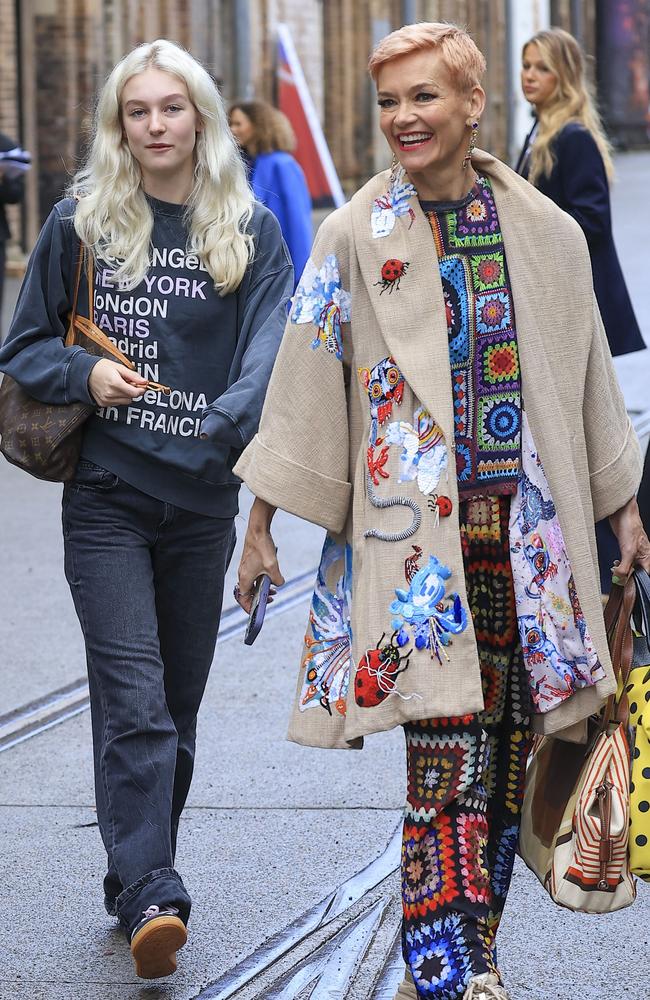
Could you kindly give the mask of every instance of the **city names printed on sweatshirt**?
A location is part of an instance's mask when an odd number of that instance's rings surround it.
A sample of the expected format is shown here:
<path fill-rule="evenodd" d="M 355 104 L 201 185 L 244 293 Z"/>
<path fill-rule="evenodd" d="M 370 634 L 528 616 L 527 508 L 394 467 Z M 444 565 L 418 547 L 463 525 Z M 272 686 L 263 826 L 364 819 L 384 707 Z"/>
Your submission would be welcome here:
<path fill-rule="evenodd" d="M 213 290 L 212 279 L 198 255 L 179 247 L 152 249 L 151 269 L 137 289 L 128 289 L 114 280 L 115 271 L 108 267 L 97 267 L 95 273 L 94 322 L 122 353 L 133 361 L 139 374 L 151 381 L 165 384 L 165 374 L 159 367 L 159 339 L 156 335 L 160 321 L 174 320 L 174 305 L 181 300 L 207 301 Z M 209 402 L 203 392 L 195 392 L 173 387 L 170 395 L 148 389 L 129 405 L 102 407 L 97 410 L 97 416 L 146 430 L 181 437 L 198 437 L 203 411 Z M 163 269 L 162 273 L 152 274 L 152 269 Z M 178 274 L 180 269 L 191 274 Z"/>

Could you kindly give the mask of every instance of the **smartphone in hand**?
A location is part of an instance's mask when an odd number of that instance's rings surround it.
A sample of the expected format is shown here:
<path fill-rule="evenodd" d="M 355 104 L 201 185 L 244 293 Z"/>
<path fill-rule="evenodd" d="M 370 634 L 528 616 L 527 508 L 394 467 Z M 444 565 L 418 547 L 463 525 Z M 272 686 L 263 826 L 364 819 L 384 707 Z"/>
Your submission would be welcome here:
<path fill-rule="evenodd" d="M 270 578 L 267 574 L 263 574 L 255 580 L 253 599 L 249 619 L 244 639 L 245 645 L 252 645 L 260 631 L 263 624 L 266 608 L 270 592 L 271 582 Z"/>

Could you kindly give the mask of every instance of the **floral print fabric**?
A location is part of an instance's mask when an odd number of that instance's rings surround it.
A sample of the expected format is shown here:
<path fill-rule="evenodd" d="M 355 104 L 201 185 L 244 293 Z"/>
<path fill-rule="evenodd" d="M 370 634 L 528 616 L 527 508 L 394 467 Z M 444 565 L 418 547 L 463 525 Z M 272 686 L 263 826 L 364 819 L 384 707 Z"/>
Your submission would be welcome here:
<path fill-rule="evenodd" d="M 334 711 L 344 717 L 346 713 L 351 661 L 351 629 L 350 620 L 352 551 L 350 545 L 339 545 L 329 534 L 325 540 L 310 609 L 307 633 L 305 637 L 302 665 L 304 674 L 299 703 L 301 712 L 315 707 L 326 711 L 331 717 Z"/>
<path fill-rule="evenodd" d="M 590 686 L 605 678 L 605 672 L 596 653 L 579 600 L 561 529 L 541 462 L 524 411 L 522 425 L 522 469 L 516 493 L 512 499 L 510 521 L 510 553 L 515 591 L 518 627 L 535 710 L 541 712 L 551 711 L 578 689 Z"/>
<path fill-rule="evenodd" d="M 318 332 L 311 345 L 316 350 L 322 343 L 328 352 L 333 353 L 340 360 L 343 355 L 341 323 L 351 322 L 351 294 L 342 288 L 338 261 L 335 254 L 331 253 L 326 256 L 320 270 L 310 257 L 294 294 L 289 320 L 295 324 L 311 324 L 318 327 Z"/>

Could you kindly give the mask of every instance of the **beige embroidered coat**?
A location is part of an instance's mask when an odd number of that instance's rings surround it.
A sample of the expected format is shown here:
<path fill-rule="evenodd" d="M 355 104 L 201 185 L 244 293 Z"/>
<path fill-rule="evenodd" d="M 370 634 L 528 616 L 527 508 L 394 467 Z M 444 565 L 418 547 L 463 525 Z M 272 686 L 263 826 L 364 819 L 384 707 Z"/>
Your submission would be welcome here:
<path fill-rule="evenodd" d="M 314 288 L 329 280 L 330 301 L 295 302 L 271 380 L 258 434 L 234 468 L 254 494 L 276 506 L 325 527 L 339 545 L 351 544 L 351 650 L 341 635 L 307 640 L 288 737 L 303 744 L 330 747 L 360 746 L 362 737 L 413 719 L 466 714 L 483 708 L 479 663 L 471 620 L 437 658 L 427 649 L 396 650 L 390 607 L 397 587 L 405 588 L 405 564 L 417 543 L 425 561 L 432 555 L 451 570 L 446 596 L 456 592 L 464 609 L 467 605 L 458 522 L 458 498 L 453 451 L 454 425 L 445 307 L 431 230 L 414 194 L 373 236 L 370 213 L 386 202 L 389 173 L 378 174 L 321 226 L 312 252 Z M 621 507 L 637 490 L 642 469 L 639 449 L 616 378 L 593 293 L 589 256 L 582 232 L 570 217 L 494 157 L 476 150 L 473 166 L 490 178 L 504 242 L 513 299 L 521 367 L 523 404 L 557 513 L 582 610 L 606 676 L 593 686 L 579 689 L 552 711 L 534 717 L 537 730 L 577 736 L 582 722 L 615 690 L 601 610 L 593 523 Z M 368 486 L 367 452 L 372 428 L 366 374 L 383 359 L 391 359 L 404 377 L 402 398 L 389 405 L 391 419 L 412 421 L 415 408 L 425 406 L 441 429 L 449 451 L 449 474 L 444 491 L 452 503 L 451 516 L 437 519 L 414 481 L 399 482 L 399 448 L 391 447 L 385 469 L 390 478 Z M 332 702 L 324 707 L 310 697 L 306 674 L 324 648 L 332 657 Z M 353 692 L 360 668 L 384 689 L 379 704 L 358 704 Z M 403 542 L 365 536 L 368 529 L 398 533 L 414 524 L 413 503 L 420 509 L 421 525 Z M 390 260 L 406 263 L 397 288 L 385 289 L 381 283 L 382 267 Z M 372 502 L 371 492 L 382 498 L 399 494 L 410 504 L 383 508 Z M 340 612 L 349 577 L 338 587 L 338 611 L 320 603 L 330 624 Z"/>

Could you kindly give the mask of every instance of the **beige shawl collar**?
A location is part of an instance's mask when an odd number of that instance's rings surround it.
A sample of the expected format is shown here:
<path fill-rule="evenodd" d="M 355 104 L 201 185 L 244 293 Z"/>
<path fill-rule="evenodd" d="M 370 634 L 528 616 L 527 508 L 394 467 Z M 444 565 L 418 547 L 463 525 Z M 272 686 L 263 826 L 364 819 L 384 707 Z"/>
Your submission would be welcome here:
<path fill-rule="evenodd" d="M 440 384 L 440 372 L 447 372 L 449 365 L 448 342 L 442 285 L 439 269 L 431 266 L 433 238 L 429 222 L 420 206 L 417 195 L 412 196 L 409 203 L 415 217 L 411 225 L 407 216 L 398 219 L 390 235 L 372 239 L 370 231 L 370 218 L 373 202 L 387 192 L 391 174 L 387 171 L 376 176 L 353 197 L 350 205 L 355 246 L 361 272 L 370 295 L 382 335 L 392 354 L 399 358 L 400 368 L 415 394 L 434 416 L 444 431 L 448 445 L 454 441 L 453 399 L 449 393 L 442 408 L 440 394 L 433 392 Z M 507 261 L 518 325 L 525 312 L 526 342 L 521 346 L 523 371 L 535 372 L 543 332 L 526 306 L 527 300 L 536 301 L 540 293 L 534 286 L 534 269 L 544 263 L 535 259 L 535 247 L 529 244 L 527 222 L 535 213 L 535 202 L 541 196 L 529 184 L 488 153 L 476 149 L 472 164 L 478 172 L 487 175 L 491 181 L 506 251 L 512 247 L 520 248 L 518 252 L 508 254 Z M 380 283 L 382 266 L 392 258 L 409 264 L 399 290 L 378 291 L 374 286 Z M 408 295 L 408 283 L 415 278 L 418 282 L 418 296 Z M 429 270 L 425 278 L 415 275 L 416 268 L 425 266 Z M 519 252 L 525 247 L 530 247 L 530 255 Z"/>

